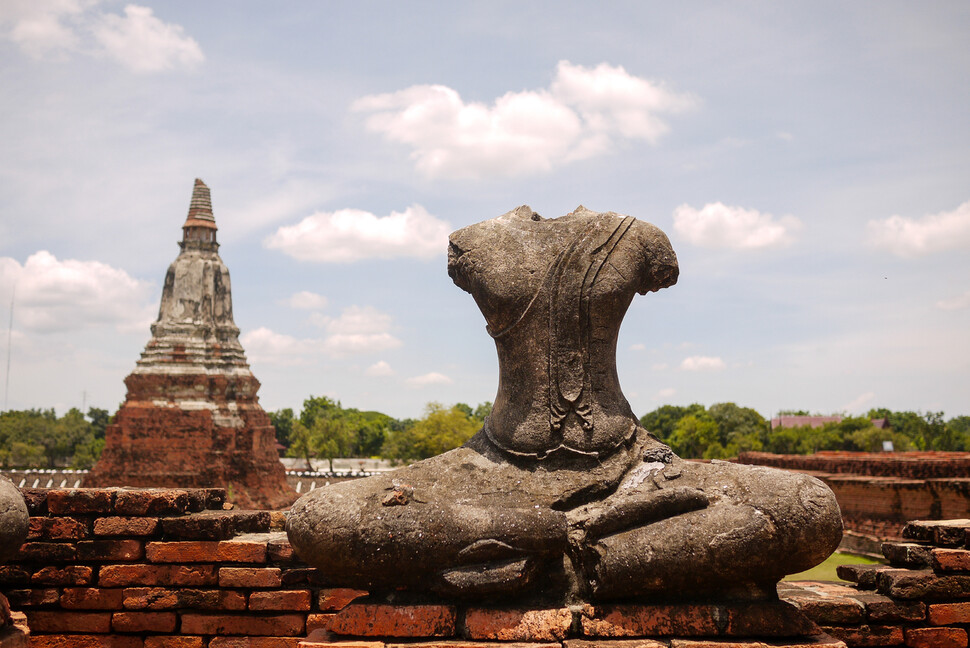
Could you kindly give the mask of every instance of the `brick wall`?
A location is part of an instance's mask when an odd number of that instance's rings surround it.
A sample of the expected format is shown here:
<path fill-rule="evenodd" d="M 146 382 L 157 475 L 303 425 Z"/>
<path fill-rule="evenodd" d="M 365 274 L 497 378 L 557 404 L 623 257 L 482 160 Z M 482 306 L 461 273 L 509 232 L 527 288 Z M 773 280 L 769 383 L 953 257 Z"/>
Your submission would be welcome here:
<path fill-rule="evenodd" d="M 892 566 L 852 567 L 842 573 L 859 584 L 790 583 L 779 586 L 782 602 L 750 604 L 621 604 L 538 609 L 466 604 L 404 604 L 366 598 L 366 592 L 334 587 L 294 556 L 283 531 L 284 512 L 227 510 L 224 491 L 217 489 L 124 489 L 29 490 L 24 491 L 31 515 L 30 534 L 17 559 L 0 568 L 0 587 L 13 609 L 25 614 L 32 647 L 215 648 L 291 648 L 338 644 L 346 648 L 463 647 L 600 648 L 725 648 L 906 646 L 910 648 L 967 648 L 966 632 L 970 624 L 970 523 L 909 525 L 909 541 L 885 545 Z"/>
<path fill-rule="evenodd" d="M 881 453 L 820 452 L 813 455 L 778 455 L 767 453 L 744 452 L 739 456 L 738 462 L 807 472 L 823 480 L 834 492 L 841 508 L 847 534 L 846 539 L 851 548 L 870 552 L 877 551 L 883 541 L 900 539 L 903 526 L 910 520 L 970 519 L 970 453 L 943 452 Z"/>

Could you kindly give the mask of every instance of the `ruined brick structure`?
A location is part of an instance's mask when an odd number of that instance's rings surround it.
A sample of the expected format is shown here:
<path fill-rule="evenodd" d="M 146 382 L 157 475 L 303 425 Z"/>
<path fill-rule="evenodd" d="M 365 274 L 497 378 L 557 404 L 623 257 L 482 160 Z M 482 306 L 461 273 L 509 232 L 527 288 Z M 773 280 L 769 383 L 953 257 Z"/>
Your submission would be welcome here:
<path fill-rule="evenodd" d="M 808 473 L 824 481 L 834 492 L 841 508 L 844 526 L 843 547 L 869 553 L 878 553 L 880 545 L 885 541 L 898 540 L 906 523 L 913 519 L 930 520 L 970 518 L 970 452 L 914 452 L 872 453 L 831 451 L 805 455 L 782 455 L 758 452 L 742 452 L 738 459 L 740 463 L 763 465 Z"/>
<path fill-rule="evenodd" d="M 166 273 L 158 319 L 151 327 L 152 336 L 134 370 L 125 380 L 128 396 L 106 431 L 106 445 L 100 459 L 85 480 L 86 486 L 117 486 L 224 487 L 235 505 L 246 508 L 279 508 L 289 505 L 297 495 L 287 484 L 283 467 L 277 458 L 275 432 L 256 395 L 260 383 L 249 368 L 232 315 L 231 290 L 228 270 L 218 254 L 217 231 L 208 187 L 197 178 L 180 245 L 181 251 Z"/>
<path fill-rule="evenodd" d="M 869 648 L 888 645 L 911 648 L 966 648 L 970 613 L 970 520 L 908 524 L 905 542 L 887 543 L 883 550 L 891 564 L 840 567 L 840 576 L 855 583 L 782 582 L 778 588 L 780 600 L 736 605 L 707 602 L 622 602 L 606 605 L 522 607 L 500 601 L 390 600 L 374 597 L 361 590 L 333 587 L 322 573 L 299 560 L 281 529 L 286 512 L 224 510 L 226 492 L 220 489 L 24 489 L 31 521 L 28 540 L 11 562 L 0 567 L 0 591 L 8 597 L 22 628 L 30 630 L 30 648 L 405 648 Z"/>

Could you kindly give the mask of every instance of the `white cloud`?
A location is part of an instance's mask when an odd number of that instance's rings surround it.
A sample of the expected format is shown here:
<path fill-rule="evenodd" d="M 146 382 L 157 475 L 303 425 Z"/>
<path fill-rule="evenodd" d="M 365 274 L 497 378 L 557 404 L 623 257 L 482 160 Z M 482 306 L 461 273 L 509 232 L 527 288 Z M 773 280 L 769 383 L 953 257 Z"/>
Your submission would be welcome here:
<path fill-rule="evenodd" d="M 182 26 L 164 23 L 154 16 L 151 8 L 128 4 L 124 9 L 125 17 L 114 14 L 104 14 L 93 30 L 95 38 L 107 54 L 135 72 L 152 72 L 166 70 L 178 66 L 190 67 L 202 62 L 204 57 L 200 47 L 194 39 L 184 35 Z"/>
<path fill-rule="evenodd" d="M 869 407 L 876 397 L 876 393 L 869 391 L 858 396 L 842 407 L 841 411 L 852 413 L 867 411 Z"/>
<path fill-rule="evenodd" d="M 653 400 L 666 400 L 671 398 L 676 394 L 676 390 L 672 388 L 665 388 L 658 391 Z"/>
<path fill-rule="evenodd" d="M 466 103 L 455 89 L 440 85 L 416 85 L 397 92 L 365 96 L 353 103 L 352 110 L 367 114 L 366 128 L 413 149 L 411 157 L 419 171 L 429 177 L 465 177 L 506 176 L 548 172 L 557 165 L 606 153 L 622 140 L 642 140 L 653 143 L 669 129 L 659 114 L 680 112 L 694 105 L 692 97 L 668 90 L 661 84 L 631 75 L 621 67 L 602 63 L 591 69 L 560 60 L 550 88 L 507 93 L 488 105 L 476 102 Z"/>
<path fill-rule="evenodd" d="M 642 343 L 635 343 L 630 346 L 630 350 L 635 351 L 642 351 L 646 350 L 646 345 Z"/>
<path fill-rule="evenodd" d="M 3 35 L 15 43 L 26 53 L 35 58 L 58 57 L 78 53 L 96 56 L 105 56 L 136 72 L 155 72 L 181 66 L 190 67 L 204 61 L 204 56 L 198 42 L 185 34 L 181 26 L 163 21 L 154 16 L 152 8 L 131 4 L 124 6 L 124 15 L 97 10 L 97 0 L 57 0 L 40 2 L 30 0 L 26 2 L 11 2 L 0 11 L 0 23 L 5 27 Z"/>
<path fill-rule="evenodd" d="M 935 305 L 942 310 L 955 310 L 967 308 L 970 308 L 970 290 L 962 295 L 949 299 L 938 301 Z"/>
<path fill-rule="evenodd" d="M 348 263 L 370 258 L 386 259 L 408 257 L 427 259 L 445 253 L 447 249 L 447 238 L 451 228 L 447 223 L 434 217 L 419 205 L 413 205 L 401 212 L 392 212 L 389 216 L 379 217 L 363 210 L 347 209 L 330 212 L 319 212 L 305 218 L 296 225 L 280 227 L 277 232 L 266 239 L 265 244 L 268 248 L 277 249 L 298 260 L 335 263 Z"/>
<path fill-rule="evenodd" d="M 294 365 L 307 364 L 311 357 L 322 352 L 323 344 L 321 340 L 315 339 L 298 339 L 288 335 L 277 333 L 265 327 L 261 327 L 251 331 L 248 331 L 240 336 L 240 341 L 246 351 L 250 361 L 280 365 Z"/>
<path fill-rule="evenodd" d="M 405 382 L 410 386 L 416 388 L 420 388 L 432 385 L 445 384 L 450 384 L 454 381 L 446 375 L 436 372 L 431 372 L 426 374 L 409 378 Z"/>
<path fill-rule="evenodd" d="M 394 371 L 387 362 L 382 360 L 372 365 L 365 370 L 365 375 L 372 377 L 384 377 L 393 375 Z"/>
<path fill-rule="evenodd" d="M 690 371 L 713 371 L 725 369 L 725 363 L 720 357 L 698 356 L 691 356 L 684 359 L 679 367 L 683 370 Z"/>
<path fill-rule="evenodd" d="M 306 310 L 322 310 L 327 306 L 328 301 L 326 297 L 310 291 L 300 291 L 292 295 L 286 300 L 286 304 L 295 309 Z"/>
<path fill-rule="evenodd" d="M 919 219 L 911 219 L 897 215 L 881 220 L 869 220 L 867 227 L 869 244 L 901 257 L 911 258 L 953 249 L 970 250 L 970 200 L 951 211 L 927 215 Z"/>
<path fill-rule="evenodd" d="M 673 216 L 675 230 L 691 244 L 709 248 L 751 249 L 788 246 L 793 242 L 793 232 L 801 227 L 801 222 L 793 216 L 783 216 L 777 219 L 772 215 L 753 210 L 730 206 L 718 202 L 706 204 L 700 211 L 686 204 L 676 207 Z"/>
<path fill-rule="evenodd" d="M 147 329 L 157 306 L 148 301 L 152 285 L 133 278 L 124 271 L 96 261 L 59 260 L 47 251 L 39 251 L 29 257 L 22 266 L 14 259 L 7 257 L 0 258 L 0 288 L 6 300 L 16 291 L 15 300 L 14 327 L 33 332 L 47 333 L 79 330 L 91 326 L 112 325 L 118 330 Z"/>

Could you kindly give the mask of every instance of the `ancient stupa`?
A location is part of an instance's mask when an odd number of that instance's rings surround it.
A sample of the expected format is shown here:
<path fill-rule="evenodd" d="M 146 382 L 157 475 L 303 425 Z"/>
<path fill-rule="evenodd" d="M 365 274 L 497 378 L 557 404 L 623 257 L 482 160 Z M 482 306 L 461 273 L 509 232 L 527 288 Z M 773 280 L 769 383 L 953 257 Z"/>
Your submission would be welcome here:
<path fill-rule="evenodd" d="M 127 395 L 112 425 L 107 426 L 105 451 L 85 480 L 85 486 L 226 487 L 230 500 L 242 508 L 280 508 L 289 505 L 297 496 L 286 482 L 284 469 L 278 457 L 274 430 L 256 395 L 260 384 L 251 371 L 238 338 L 239 330 L 233 321 L 229 272 L 218 253 L 217 232 L 208 186 L 196 178 L 179 254 L 166 273 L 158 319 L 151 327 L 152 336 L 133 371 L 125 380 Z"/>

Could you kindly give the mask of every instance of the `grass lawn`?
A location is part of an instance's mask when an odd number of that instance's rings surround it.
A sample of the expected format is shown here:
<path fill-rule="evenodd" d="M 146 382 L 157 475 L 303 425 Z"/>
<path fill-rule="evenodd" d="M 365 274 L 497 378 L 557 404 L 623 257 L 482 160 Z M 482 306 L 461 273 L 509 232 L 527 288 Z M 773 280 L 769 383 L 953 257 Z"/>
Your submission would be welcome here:
<path fill-rule="evenodd" d="M 877 564 L 880 562 L 871 558 L 844 553 L 837 553 L 833 554 L 822 563 L 806 571 L 800 573 L 787 576 L 784 580 L 800 581 L 805 580 L 836 581 L 843 580 L 837 577 L 836 570 L 837 566 L 845 564 Z"/>

